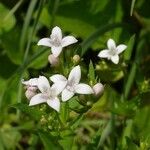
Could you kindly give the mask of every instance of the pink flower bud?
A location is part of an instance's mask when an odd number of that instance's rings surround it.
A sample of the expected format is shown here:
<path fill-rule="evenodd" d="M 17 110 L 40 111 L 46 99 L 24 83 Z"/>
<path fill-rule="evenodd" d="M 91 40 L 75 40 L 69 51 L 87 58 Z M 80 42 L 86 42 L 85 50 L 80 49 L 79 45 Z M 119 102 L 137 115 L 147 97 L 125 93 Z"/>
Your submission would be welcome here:
<path fill-rule="evenodd" d="M 49 62 L 52 66 L 56 66 L 59 65 L 59 58 L 54 56 L 53 54 L 52 54 L 48 56 L 48 60 Z"/>
<path fill-rule="evenodd" d="M 94 85 L 93 88 L 94 94 L 95 96 L 99 96 L 102 95 L 103 91 L 104 91 L 104 87 L 103 84 L 99 83 L 98 83 Z"/>
<path fill-rule="evenodd" d="M 37 94 L 36 92 L 37 88 L 35 87 L 30 87 L 26 90 L 25 95 L 27 98 L 28 99 L 30 100 L 33 96 Z M 36 88 L 36 89 L 35 90 L 35 88 Z"/>

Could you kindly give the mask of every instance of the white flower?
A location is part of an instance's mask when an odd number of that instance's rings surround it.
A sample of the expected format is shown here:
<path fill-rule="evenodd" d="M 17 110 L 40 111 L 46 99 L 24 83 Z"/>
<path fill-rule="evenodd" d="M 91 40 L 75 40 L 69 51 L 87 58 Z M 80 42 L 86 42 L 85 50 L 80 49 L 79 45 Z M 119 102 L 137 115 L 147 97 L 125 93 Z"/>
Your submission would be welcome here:
<path fill-rule="evenodd" d="M 48 60 L 52 67 L 58 66 L 59 64 L 59 58 L 54 56 L 55 55 L 51 54 L 48 56 Z"/>
<path fill-rule="evenodd" d="M 94 94 L 95 96 L 99 96 L 104 92 L 104 88 L 103 84 L 99 83 L 98 83 L 94 85 L 93 88 Z"/>
<path fill-rule="evenodd" d="M 83 83 L 79 83 L 81 78 L 81 70 L 79 65 L 75 67 L 71 70 L 71 71 L 69 75 L 68 80 L 62 75 L 57 74 L 50 77 L 51 81 L 55 82 L 53 83 L 58 83 L 65 87 L 63 91 L 62 92 L 62 101 L 66 101 L 70 99 L 70 98 L 74 96 L 75 93 L 82 94 L 91 94 L 93 93 L 93 89 L 88 85 Z"/>
<path fill-rule="evenodd" d="M 118 64 L 119 60 L 119 54 L 123 52 L 127 47 L 126 45 L 122 44 L 121 44 L 117 46 L 116 45 L 114 40 L 110 39 L 107 41 L 107 45 L 108 49 L 105 49 L 101 51 L 98 55 L 99 57 L 103 58 L 107 58 L 107 59 L 112 61 L 113 63 Z"/>
<path fill-rule="evenodd" d="M 48 105 L 54 109 L 59 112 L 60 108 L 60 102 L 57 96 L 60 94 L 63 88 L 59 85 L 58 84 L 54 84 L 50 87 L 49 81 L 48 81 L 46 77 L 42 76 L 41 75 L 38 79 L 38 83 L 37 86 L 39 90 L 42 93 L 37 93 L 36 95 L 31 98 L 29 106 L 38 105 L 36 104 L 45 103 L 45 101 Z"/>
<path fill-rule="evenodd" d="M 75 37 L 71 36 L 67 36 L 63 38 L 62 37 L 62 32 L 60 28 L 56 26 L 56 28 L 55 26 L 52 30 L 52 34 L 51 32 L 50 38 L 43 38 L 40 40 L 39 41 L 37 45 L 41 45 L 51 47 L 52 54 L 56 57 L 58 57 L 60 54 L 62 50 L 62 48 L 77 42 L 77 39 Z"/>

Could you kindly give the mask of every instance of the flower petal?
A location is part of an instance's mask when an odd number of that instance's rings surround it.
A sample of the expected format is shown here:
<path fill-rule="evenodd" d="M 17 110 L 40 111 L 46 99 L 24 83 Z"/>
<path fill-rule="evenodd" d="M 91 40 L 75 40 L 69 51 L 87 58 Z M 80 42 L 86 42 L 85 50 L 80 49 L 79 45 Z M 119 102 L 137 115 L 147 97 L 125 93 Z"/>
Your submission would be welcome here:
<path fill-rule="evenodd" d="M 38 82 L 38 78 L 32 78 L 32 79 L 26 81 L 25 82 L 23 78 L 22 82 L 21 80 L 22 84 L 29 86 L 37 86 Z"/>
<path fill-rule="evenodd" d="M 63 82 L 68 80 L 64 77 L 65 76 L 58 74 L 56 74 L 52 76 L 51 75 L 50 80 L 55 83 L 62 81 Z"/>
<path fill-rule="evenodd" d="M 60 108 L 60 102 L 58 98 L 56 97 L 53 99 L 51 99 L 47 100 L 47 104 L 58 112 L 59 112 Z"/>
<path fill-rule="evenodd" d="M 105 50 L 100 51 L 98 55 L 99 57 L 104 58 L 110 57 L 109 50 L 105 49 Z"/>
<path fill-rule="evenodd" d="M 40 93 L 41 94 L 37 94 L 31 98 L 29 105 L 30 106 L 36 105 L 42 103 L 43 103 L 47 101 L 47 97 Z"/>
<path fill-rule="evenodd" d="M 65 47 L 72 44 L 77 42 L 78 41 L 75 37 L 71 36 L 67 36 L 63 38 L 62 41 L 62 47 Z"/>
<path fill-rule="evenodd" d="M 75 67 L 71 70 L 71 71 L 69 75 L 68 80 L 69 81 L 71 85 L 78 84 L 81 78 L 81 70 L 79 65 Z"/>
<path fill-rule="evenodd" d="M 43 93 L 48 93 L 50 89 L 50 85 L 49 82 L 46 77 L 42 76 L 41 75 L 38 79 L 38 86 L 39 90 Z"/>
<path fill-rule="evenodd" d="M 116 45 L 114 40 L 113 39 L 109 39 L 107 42 L 107 46 L 109 50 L 115 50 L 116 49 Z"/>
<path fill-rule="evenodd" d="M 57 47 L 53 46 L 51 48 L 52 54 L 56 57 L 58 57 L 60 54 L 62 50 L 62 47 L 61 46 Z"/>
<path fill-rule="evenodd" d="M 62 93 L 62 100 L 63 102 L 67 101 L 74 96 L 74 92 L 72 92 L 66 89 L 64 89 Z"/>
<path fill-rule="evenodd" d="M 117 46 L 116 50 L 117 48 L 117 54 L 119 54 L 123 52 L 127 47 L 127 46 L 123 44 L 119 44 L 121 45 Z"/>
<path fill-rule="evenodd" d="M 64 89 L 67 84 L 67 81 L 61 82 L 61 80 L 58 84 L 58 82 L 53 84 L 51 87 L 51 93 L 56 96 L 60 94 Z"/>
<path fill-rule="evenodd" d="M 79 94 L 91 94 L 95 92 L 93 90 L 89 85 L 82 83 L 75 86 L 75 92 Z"/>
<path fill-rule="evenodd" d="M 62 33 L 61 29 L 57 26 L 53 28 L 52 31 L 51 36 L 50 34 L 51 39 L 58 39 L 61 43 L 62 37 Z"/>
<path fill-rule="evenodd" d="M 115 55 L 111 57 L 111 61 L 116 64 L 120 63 L 119 62 L 119 56 L 117 55 Z"/>
<path fill-rule="evenodd" d="M 39 45 L 51 47 L 52 46 L 50 42 L 50 39 L 48 38 L 42 38 L 42 39 L 38 41 L 37 45 Z"/>

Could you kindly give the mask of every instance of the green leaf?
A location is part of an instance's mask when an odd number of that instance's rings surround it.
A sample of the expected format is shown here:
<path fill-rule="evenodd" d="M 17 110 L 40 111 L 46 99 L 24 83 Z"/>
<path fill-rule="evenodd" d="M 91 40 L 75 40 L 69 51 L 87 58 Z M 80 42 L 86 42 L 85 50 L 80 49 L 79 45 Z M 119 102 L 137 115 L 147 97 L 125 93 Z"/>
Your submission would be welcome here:
<path fill-rule="evenodd" d="M 127 45 L 127 48 L 124 53 L 124 59 L 128 61 L 130 60 L 132 54 L 133 48 L 135 41 L 135 35 L 133 35 L 130 39 Z"/>
<path fill-rule="evenodd" d="M 46 132 L 38 131 L 39 136 L 44 146 L 45 150 L 62 150 L 61 146 L 59 145 L 58 140 L 55 136 L 53 136 Z"/>
<path fill-rule="evenodd" d="M 10 16 L 6 18 L 7 14 L 8 15 L 9 11 L 1 2 L 0 5 L 0 34 L 1 34 L 5 31 L 6 32 L 12 29 L 14 26 L 16 22 L 15 16 L 12 14 L 9 15 Z"/>
<path fill-rule="evenodd" d="M 8 32 L 2 35 L 1 38 L 2 43 L 1 43 L 3 47 L 11 61 L 15 64 L 20 64 L 22 63 L 23 55 L 24 54 L 19 51 L 19 44 L 18 42 L 20 38 L 20 33 L 21 31 L 19 27 L 16 27 L 15 29 Z M 13 34 L 13 39 L 12 37 Z"/>
<path fill-rule="evenodd" d="M 31 119 L 38 120 L 40 119 L 42 114 L 39 110 L 34 107 L 31 107 L 26 104 L 20 103 L 16 104 L 15 104 L 10 107 L 13 107 L 20 110 L 25 113 L 31 117 L 33 118 Z"/>

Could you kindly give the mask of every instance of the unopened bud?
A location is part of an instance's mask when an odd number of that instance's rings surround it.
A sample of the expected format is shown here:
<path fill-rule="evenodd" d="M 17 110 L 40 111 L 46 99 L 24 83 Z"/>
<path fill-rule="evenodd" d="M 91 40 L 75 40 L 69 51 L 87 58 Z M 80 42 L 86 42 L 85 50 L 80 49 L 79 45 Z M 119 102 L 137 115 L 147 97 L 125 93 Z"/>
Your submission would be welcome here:
<path fill-rule="evenodd" d="M 27 99 L 31 100 L 30 99 L 37 94 L 35 89 L 33 90 L 32 90 L 28 88 L 25 93 L 25 97 L 26 95 Z M 31 88 L 31 87 L 30 86 L 30 88 Z"/>
<path fill-rule="evenodd" d="M 80 59 L 80 56 L 78 55 L 74 55 L 72 59 L 73 59 L 73 63 L 75 64 L 79 63 Z"/>
<path fill-rule="evenodd" d="M 93 88 L 94 94 L 95 96 L 99 96 L 102 95 L 103 91 L 104 91 L 104 87 L 103 84 L 99 83 L 98 83 L 94 85 Z"/>
<path fill-rule="evenodd" d="M 48 60 L 52 67 L 53 65 L 53 67 L 59 65 L 59 58 L 54 56 L 53 54 L 52 54 L 48 56 Z"/>

